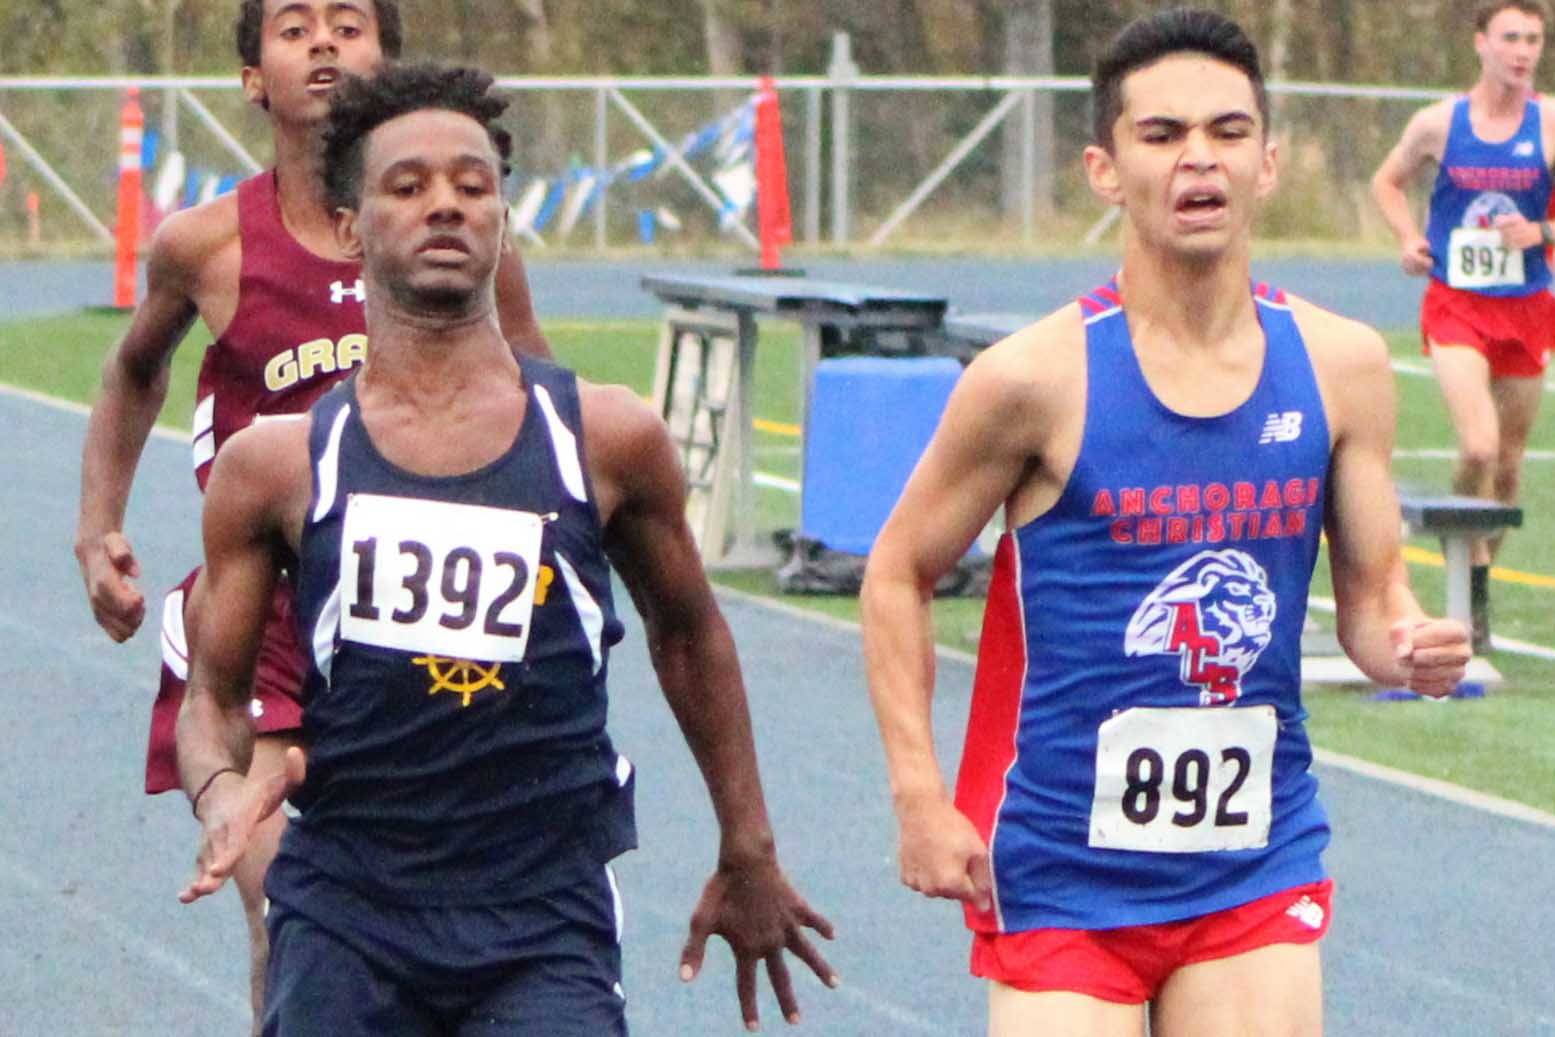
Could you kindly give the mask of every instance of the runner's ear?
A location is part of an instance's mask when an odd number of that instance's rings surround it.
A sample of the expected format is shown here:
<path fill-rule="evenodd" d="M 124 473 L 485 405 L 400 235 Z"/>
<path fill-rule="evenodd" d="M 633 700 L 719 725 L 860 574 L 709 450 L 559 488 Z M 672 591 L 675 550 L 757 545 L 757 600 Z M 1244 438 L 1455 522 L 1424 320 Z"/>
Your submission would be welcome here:
<path fill-rule="evenodd" d="M 247 101 L 268 110 L 268 98 L 263 74 L 260 68 L 253 66 L 244 66 L 241 72 L 241 83 L 244 96 Z"/>
<path fill-rule="evenodd" d="M 1112 205 L 1120 205 L 1122 201 L 1122 192 L 1115 162 L 1112 155 L 1105 149 L 1097 145 L 1089 145 L 1083 151 L 1083 162 L 1091 190 L 1100 198 Z"/>
<path fill-rule="evenodd" d="M 337 243 L 344 255 L 352 259 L 360 259 L 362 255 L 362 245 L 358 227 L 356 210 L 345 207 L 338 207 L 334 213 L 334 229 Z"/>
<path fill-rule="evenodd" d="M 1263 158 L 1257 188 L 1257 197 L 1261 200 L 1266 199 L 1275 189 L 1278 183 L 1278 144 L 1272 137 L 1265 141 Z"/>

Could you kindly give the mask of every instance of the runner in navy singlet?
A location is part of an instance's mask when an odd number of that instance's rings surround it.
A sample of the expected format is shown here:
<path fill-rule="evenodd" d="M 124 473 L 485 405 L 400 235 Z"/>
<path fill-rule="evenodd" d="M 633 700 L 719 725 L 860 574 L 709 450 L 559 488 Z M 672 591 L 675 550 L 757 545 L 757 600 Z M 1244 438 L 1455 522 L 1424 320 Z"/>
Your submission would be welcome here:
<path fill-rule="evenodd" d="M 1300 693 L 1300 638 L 1320 532 L 1328 536 L 1341 640 L 1356 663 L 1377 680 L 1445 695 L 1461 676 L 1469 651 L 1461 624 L 1425 617 L 1403 580 L 1397 503 L 1388 473 L 1395 414 L 1387 349 L 1376 332 L 1249 279 L 1253 211 L 1277 180 L 1258 52 L 1237 25 L 1212 12 L 1175 10 L 1135 21 L 1102 54 L 1093 79 L 1094 143 L 1084 154 L 1091 189 L 1124 212 L 1123 268 L 1114 280 L 988 350 L 966 369 L 932 441 L 873 548 L 862 597 L 870 686 L 885 745 L 899 827 L 901 880 L 919 893 L 964 900 L 975 974 L 990 980 L 990 1034 L 1084 1033 L 1135 1037 L 1148 1025 L 1155 1036 L 1321 1032 L 1319 940 L 1328 927 L 1332 887 L 1320 857 L 1330 833 L 1317 797 Z M 959 777 L 951 797 L 933 755 L 930 593 L 1002 505 L 1006 529 L 997 548 Z"/>
<path fill-rule="evenodd" d="M 398 0 L 241 0 L 236 28 L 245 95 L 271 119 L 275 166 L 240 184 L 236 192 L 167 217 L 156 230 L 147 264 L 147 291 L 125 336 L 104 362 L 102 389 L 86 431 L 76 552 L 96 619 L 115 641 L 131 637 L 145 613 L 137 560 L 123 531 L 125 509 L 140 452 L 165 399 L 170 358 L 197 316 L 214 339 L 202 361 L 192 432 L 195 476 L 203 489 L 213 457 L 227 439 L 260 416 L 300 412 L 363 361 L 366 345 L 359 263 L 338 253 L 318 169 L 317 134 L 335 82 L 345 72 L 366 73 L 399 53 L 402 38 Z M 258 734 L 255 768 L 278 771 L 286 745 L 295 739 L 305 661 L 293 631 L 290 588 L 277 587 L 255 674 L 250 712 Z M 193 627 L 197 569 L 166 596 L 161 627 L 163 665 L 151 719 L 145 779 L 148 794 L 179 788 L 173 735 L 187 675 L 189 626 Z M 235 879 L 243 903 L 251 945 L 251 996 L 258 1011 L 265 963 L 262 880 L 286 819 L 277 813 L 257 836 Z M 498 273 L 503 329 L 518 350 L 542 356 L 550 354 L 535 322 L 521 258 L 512 248 Z"/>
<path fill-rule="evenodd" d="M 511 142 L 496 122 L 505 107 L 482 72 L 416 65 L 342 86 L 326 133 L 326 174 L 342 249 L 362 256 L 373 350 L 361 370 L 299 417 L 262 423 L 238 434 L 216 458 L 204 518 L 209 596 L 178 731 L 180 773 L 203 826 L 196 876 L 181 896 L 187 903 L 219 889 L 258 823 L 288 794 L 299 811 L 269 872 L 271 957 L 263 1024 L 265 1034 L 394 1035 L 469 1033 L 593 1037 L 626 1032 L 619 945 L 620 908 L 608 861 L 635 845 L 632 768 L 605 732 L 609 648 L 623 636 L 611 594 L 612 563 L 637 603 L 660 684 L 702 769 L 720 826 L 717 870 L 705 886 L 680 963 L 686 980 L 700 969 L 708 935 L 724 935 L 735 954 L 741 1016 L 756 1027 L 756 969 L 764 962 L 785 1018 L 799 1020 L 785 949 L 831 985 L 837 980 L 802 928 L 832 929 L 790 886 L 779 867 L 762 794 L 738 660 L 684 520 L 685 484 L 666 426 L 627 388 L 592 386 L 541 360 L 515 360 L 496 321 L 492 286 L 507 216 L 500 192 Z M 250 736 L 246 690 L 273 584 L 283 566 L 295 584 L 298 634 L 309 655 L 301 747 L 288 750 L 285 775 L 243 774 Z"/>
<path fill-rule="evenodd" d="M 1516 503 L 1526 448 L 1543 394 L 1543 378 L 1555 340 L 1555 302 L 1546 247 L 1555 244 L 1555 230 L 1546 218 L 1552 203 L 1551 161 L 1555 159 L 1555 106 L 1533 94 L 1534 78 L 1551 18 L 1543 0 L 1489 0 L 1476 8 L 1474 44 L 1482 67 L 1477 83 L 1464 95 L 1443 100 L 1417 112 L 1372 179 L 1372 193 L 1401 246 L 1403 270 L 1412 275 L 1429 275 L 1421 312 L 1421 331 L 1457 437 L 1458 456 L 1452 484 L 1458 493 Z M 1488 572 L 1500 537 L 1477 542 L 1473 556 L 1474 646 L 1477 652 L 1489 651 Z M 1406 188 L 1431 166 L 1436 167 L 1424 235 L 1411 212 Z"/>

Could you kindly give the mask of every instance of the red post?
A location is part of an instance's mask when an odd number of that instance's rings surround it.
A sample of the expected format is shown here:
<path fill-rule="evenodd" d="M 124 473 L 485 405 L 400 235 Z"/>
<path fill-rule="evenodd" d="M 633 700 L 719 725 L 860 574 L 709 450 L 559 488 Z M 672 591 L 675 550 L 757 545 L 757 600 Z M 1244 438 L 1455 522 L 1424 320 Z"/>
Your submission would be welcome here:
<path fill-rule="evenodd" d="M 792 235 L 785 155 L 778 95 L 772 78 L 764 75 L 759 81 L 755 120 L 758 237 L 760 242 L 760 265 L 762 270 L 776 270 L 781 266 L 780 247 L 792 241 Z"/>
<path fill-rule="evenodd" d="M 117 195 L 116 252 L 113 306 L 125 309 L 134 308 L 136 294 L 136 255 L 140 235 L 142 183 L 141 161 L 144 115 L 138 101 L 138 87 L 128 87 L 126 98 L 121 111 L 118 190 Z"/>

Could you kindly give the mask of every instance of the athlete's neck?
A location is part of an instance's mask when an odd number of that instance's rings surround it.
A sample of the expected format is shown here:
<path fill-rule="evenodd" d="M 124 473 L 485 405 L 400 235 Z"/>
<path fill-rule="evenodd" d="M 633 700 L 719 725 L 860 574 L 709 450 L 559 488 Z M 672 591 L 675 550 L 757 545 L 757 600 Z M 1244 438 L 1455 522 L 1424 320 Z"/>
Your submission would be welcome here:
<path fill-rule="evenodd" d="M 420 314 L 410 311 L 384 293 L 369 292 L 367 331 L 372 348 L 359 378 L 359 393 L 393 399 L 422 411 L 447 414 L 451 402 L 475 389 L 507 378 L 516 384 L 520 376 L 515 358 L 501 331 L 494 305 L 486 305 L 458 316 Z"/>
<path fill-rule="evenodd" d="M 1515 117 L 1520 119 L 1531 94 L 1521 86 L 1498 82 L 1482 76 L 1468 92 L 1471 109 L 1475 114 L 1492 119 Z"/>
<path fill-rule="evenodd" d="M 1211 259 L 1184 259 L 1141 244 L 1130 235 L 1125 247 L 1119 285 L 1128 319 L 1137 344 L 1144 345 L 1159 337 L 1170 340 L 1178 349 L 1218 351 L 1257 325 L 1258 320 L 1250 289 L 1249 255 L 1245 244 Z"/>
<path fill-rule="evenodd" d="M 345 261 L 335 237 L 332 214 L 327 201 L 321 175 L 321 145 L 316 128 L 284 129 L 278 126 L 275 133 L 277 197 L 283 225 L 297 242 L 315 255 L 332 260 Z"/>

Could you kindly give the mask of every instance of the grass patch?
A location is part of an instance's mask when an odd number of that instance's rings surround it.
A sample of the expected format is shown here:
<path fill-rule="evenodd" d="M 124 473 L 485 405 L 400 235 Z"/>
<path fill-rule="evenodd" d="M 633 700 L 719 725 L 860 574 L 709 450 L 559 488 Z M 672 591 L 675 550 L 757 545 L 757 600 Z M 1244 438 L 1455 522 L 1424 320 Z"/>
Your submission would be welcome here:
<path fill-rule="evenodd" d="M 1508 682 L 1485 699 L 1429 703 L 1378 703 L 1355 689 L 1313 688 L 1306 692 L 1313 741 L 1331 749 L 1555 811 L 1555 665 L 1502 652 L 1494 658 Z M 0 325 L 0 381 L 88 404 L 95 396 L 102 359 L 128 323 L 122 314 L 88 313 Z M 626 384 L 642 394 L 650 392 L 659 330 L 653 321 L 553 321 L 544 327 L 559 360 L 593 381 Z M 1529 573 L 1555 575 L 1555 461 L 1530 461 L 1524 484 L 1525 528 L 1508 539 L 1498 564 Z M 798 333 L 790 324 L 763 325 L 758 353 L 758 417 L 780 424 L 793 424 L 798 412 Z M 1454 441 L 1432 378 L 1400 375 L 1399 449 L 1450 448 Z M 1551 643 L 1555 590 L 1497 581 L 1492 595 L 1496 633 L 1538 643 Z M 174 355 L 165 423 L 187 429 L 192 411 L 194 383 L 206 334 L 198 326 Z M 981 622 L 982 602 L 942 598 L 934 607 L 937 640 L 949 647 L 973 652 Z M 758 431 L 754 443 L 757 470 L 788 479 L 800 477 L 798 439 L 779 431 Z M 795 526 L 799 517 L 795 495 L 763 488 L 757 495 L 758 525 L 763 531 Z M 1400 480 L 1446 489 L 1451 461 L 1398 457 L 1393 469 Z M 1410 570 L 1419 597 L 1428 609 L 1440 610 L 1444 599 L 1444 570 L 1415 563 Z M 777 595 L 771 572 L 716 572 L 716 581 L 755 594 Z M 784 599 L 830 616 L 857 621 L 856 599 L 818 596 Z M 1387 336 L 1396 358 L 1419 365 L 1418 338 L 1412 330 Z M 1555 432 L 1548 414 L 1535 430 L 1530 449 L 1555 451 Z M 1319 561 L 1313 594 L 1330 595 L 1326 557 Z M 1414 546 L 1436 551 L 1434 541 L 1418 540 Z"/>

